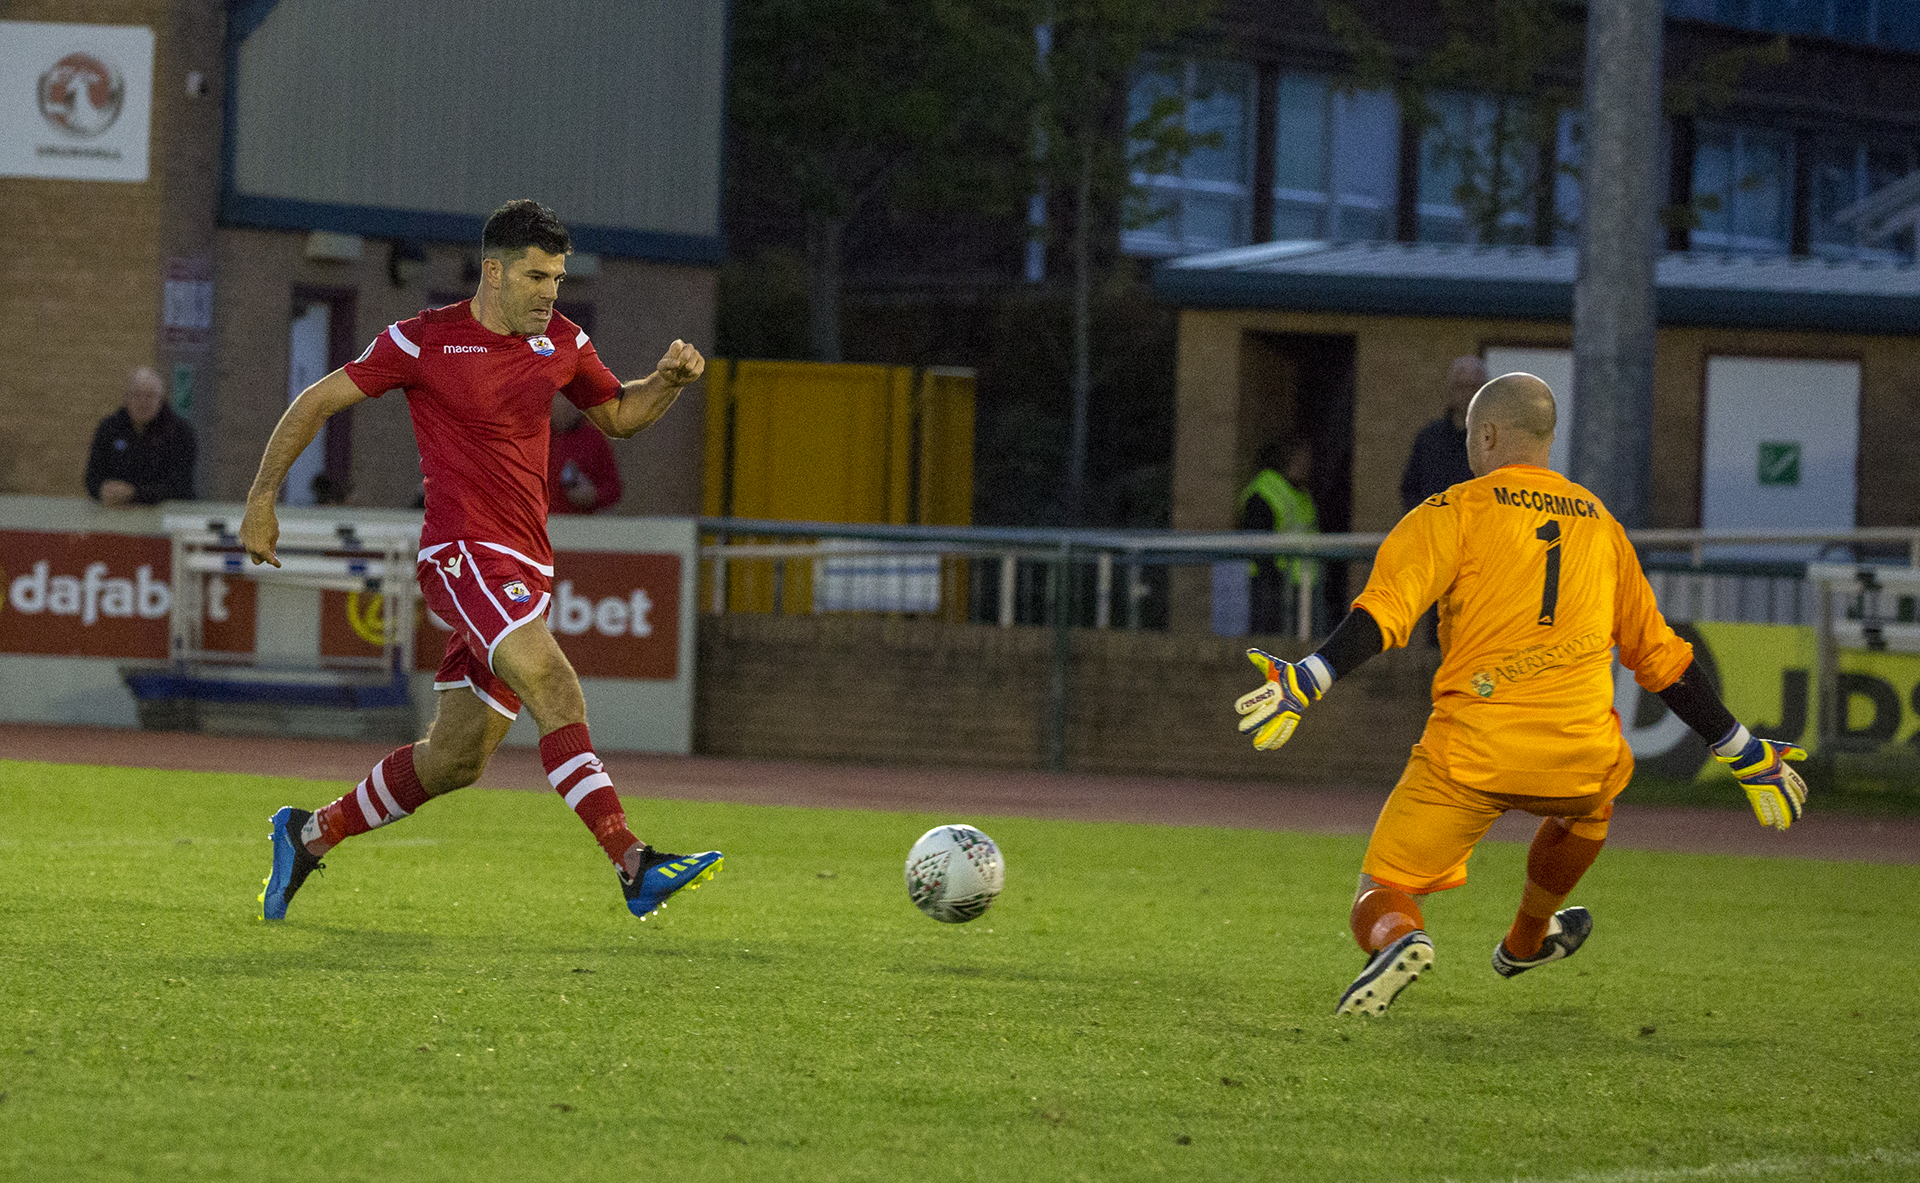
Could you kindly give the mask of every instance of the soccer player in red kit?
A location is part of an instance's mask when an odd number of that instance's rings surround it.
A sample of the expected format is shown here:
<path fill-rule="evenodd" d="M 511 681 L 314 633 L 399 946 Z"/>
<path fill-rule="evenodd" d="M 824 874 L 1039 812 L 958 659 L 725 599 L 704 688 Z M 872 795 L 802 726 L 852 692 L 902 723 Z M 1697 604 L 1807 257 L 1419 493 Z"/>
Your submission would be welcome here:
<path fill-rule="evenodd" d="M 406 817 L 433 798 L 474 783 L 524 704 L 539 727 L 541 759 L 551 782 L 613 861 L 631 912 L 644 919 L 676 891 L 711 877 L 721 867 L 720 851 L 685 856 L 658 852 L 632 834 L 610 778 L 592 750 L 580 681 L 544 623 L 554 566 L 546 529 L 550 406 L 558 391 L 606 435 L 628 438 L 658 420 L 705 368 L 699 351 L 677 339 L 648 377 L 622 384 L 599 359 L 587 335 L 553 308 L 570 248 L 569 234 L 550 209 L 524 199 L 495 210 L 483 228 L 481 281 L 474 297 L 388 326 L 359 358 L 308 387 L 290 405 L 269 440 L 247 502 L 239 539 L 253 561 L 278 566 L 275 497 L 289 469 L 328 417 L 369 397 L 400 389 L 407 399 L 425 476 L 426 508 L 416 574 L 425 602 L 455 629 L 435 679 L 440 701 L 427 738 L 387 755 L 356 788 L 315 812 L 285 806 L 272 817 L 273 866 L 260 899 L 264 918 L 278 921 L 322 855 L 345 839 Z"/>

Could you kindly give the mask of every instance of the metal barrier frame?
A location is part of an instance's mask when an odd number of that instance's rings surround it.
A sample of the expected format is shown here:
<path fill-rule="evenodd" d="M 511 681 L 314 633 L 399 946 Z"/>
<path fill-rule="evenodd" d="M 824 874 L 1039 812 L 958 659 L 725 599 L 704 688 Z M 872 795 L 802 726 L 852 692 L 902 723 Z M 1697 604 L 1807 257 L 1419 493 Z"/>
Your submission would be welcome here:
<path fill-rule="evenodd" d="M 169 626 L 169 658 L 178 669 L 215 665 L 229 668 L 249 664 L 246 656 L 209 650 L 204 647 L 203 576 L 213 574 L 242 577 L 261 583 L 344 591 L 368 591 L 381 593 L 383 648 L 381 656 L 323 658 L 318 668 L 298 671 L 305 676 L 330 676 L 344 683 L 385 684 L 413 669 L 416 588 L 413 575 L 418 546 L 419 526 L 357 521 L 282 520 L 276 551 L 281 567 L 251 563 L 238 539 L 237 525 L 225 516 L 166 514 L 161 527 L 172 539 L 172 597 Z"/>

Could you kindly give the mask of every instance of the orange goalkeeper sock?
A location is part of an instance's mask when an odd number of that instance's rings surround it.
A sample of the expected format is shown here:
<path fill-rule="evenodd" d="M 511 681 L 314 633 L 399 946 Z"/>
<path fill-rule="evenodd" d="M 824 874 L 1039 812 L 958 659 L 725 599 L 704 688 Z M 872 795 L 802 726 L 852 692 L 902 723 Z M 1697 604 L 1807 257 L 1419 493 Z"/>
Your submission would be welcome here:
<path fill-rule="evenodd" d="M 1364 951 L 1370 954 L 1386 947 L 1410 932 L 1424 928 L 1424 920 L 1417 902 L 1411 895 L 1391 887 L 1375 887 L 1356 897 L 1350 916 L 1350 925 L 1356 940 Z"/>
<path fill-rule="evenodd" d="M 1605 841 L 1577 837 L 1554 819 L 1548 817 L 1541 822 L 1529 850 L 1526 882 L 1520 907 L 1504 943 L 1509 955 L 1521 961 L 1537 956 L 1555 911 L 1559 910 L 1588 868 L 1592 865 Z"/>

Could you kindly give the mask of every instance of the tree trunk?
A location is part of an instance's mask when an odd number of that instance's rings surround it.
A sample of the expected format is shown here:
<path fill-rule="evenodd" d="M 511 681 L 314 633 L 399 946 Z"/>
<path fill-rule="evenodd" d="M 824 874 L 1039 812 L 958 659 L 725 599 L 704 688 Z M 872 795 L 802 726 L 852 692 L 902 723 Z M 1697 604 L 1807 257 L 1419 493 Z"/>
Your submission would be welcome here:
<path fill-rule="evenodd" d="M 1075 219 L 1072 247 L 1074 273 L 1072 295 L 1071 422 L 1067 478 L 1066 525 L 1083 525 L 1086 497 L 1086 467 L 1088 447 L 1091 380 L 1090 338 L 1091 318 L 1091 251 L 1090 232 L 1094 146 L 1089 132 L 1083 132 L 1075 201 Z"/>
<path fill-rule="evenodd" d="M 1091 230 L 1096 140 L 1099 130 L 1095 96 L 1085 95 L 1086 106 L 1080 112 L 1078 169 L 1075 183 L 1074 222 L 1071 253 L 1073 262 L 1070 389 L 1071 411 L 1065 525 L 1083 525 L 1086 501 L 1086 480 L 1091 382 Z M 1095 76 L 1096 35 L 1084 26 L 1076 29 L 1088 78 Z"/>
<path fill-rule="evenodd" d="M 841 319 L 843 242 L 847 218 L 814 213 L 808 215 L 806 236 L 808 285 L 812 351 L 815 360 L 826 362 L 843 361 Z"/>

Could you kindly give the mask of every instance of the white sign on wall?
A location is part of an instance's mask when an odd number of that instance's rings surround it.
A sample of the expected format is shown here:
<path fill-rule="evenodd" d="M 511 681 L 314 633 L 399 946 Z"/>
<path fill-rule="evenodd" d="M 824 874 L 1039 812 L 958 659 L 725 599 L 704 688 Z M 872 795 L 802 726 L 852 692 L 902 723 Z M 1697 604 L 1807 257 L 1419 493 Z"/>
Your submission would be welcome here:
<path fill-rule="evenodd" d="M 154 60 L 154 32 L 144 27 L 0 21 L 0 175 L 62 179 L 144 182 L 148 176 Z"/>
<path fill-rule="evenodd" d="M 1708 529 L 1799 528 L 1847 531 L 1855 526 L 1860 366 L 1856 361 L 1715 356 L 1708 358 L 1702 484 L 1702 525 Z M 1781 550 L 1770 557 L 1789 557 Z"/>

